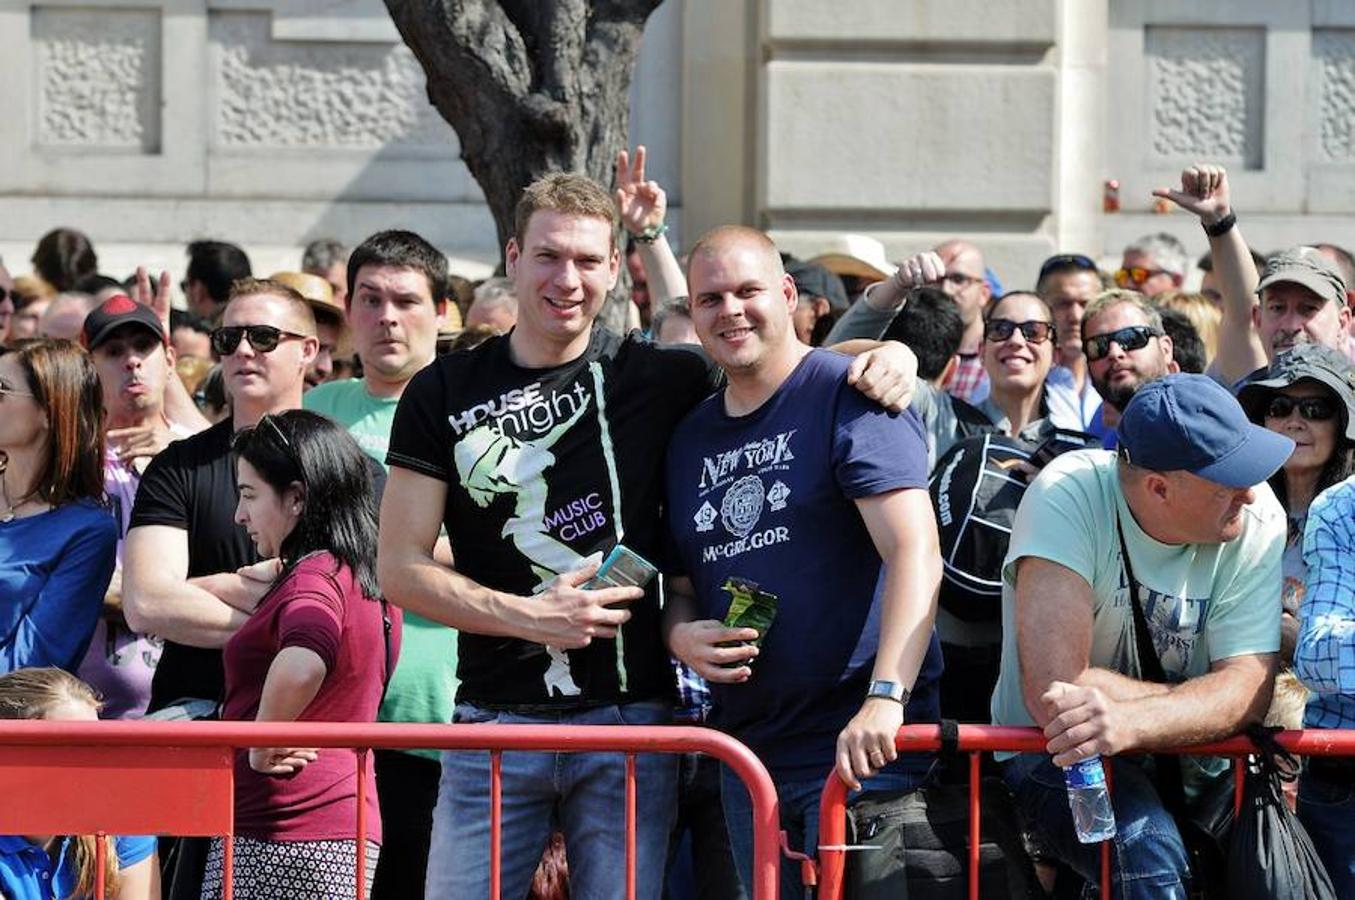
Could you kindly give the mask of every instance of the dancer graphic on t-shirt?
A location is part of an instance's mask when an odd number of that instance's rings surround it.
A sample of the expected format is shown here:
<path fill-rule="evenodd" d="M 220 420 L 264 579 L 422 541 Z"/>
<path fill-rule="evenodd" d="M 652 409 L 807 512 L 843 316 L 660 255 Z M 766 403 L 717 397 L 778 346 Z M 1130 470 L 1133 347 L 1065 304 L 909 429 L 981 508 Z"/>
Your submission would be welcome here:
<path fill-rule="evenodd" d="M 454 457 L 462 485 L 478 506 L 487 507 L 497 496 L 510 495 L 516 498 L 513 515 L 505 522 L 502 532 L 529 562 L 538 580 L 534 590 L 539 591 L 561 573 L 577 568 L 581 559 L 579 554 L 549 534 L 545 526 L 548 486 L 544 476 L 557 460 L 549 450 L 588 408 L 584 402 L 571 416 L 538 438 L 526 441 L 506 435 L 488 423 L 477 426 L 456 445 Z M 570 696 L 581 693 L 570 672 L 567 654 L 562 649 L 546 646 L 551 661 L 544 678 L 548 694 Z"/>

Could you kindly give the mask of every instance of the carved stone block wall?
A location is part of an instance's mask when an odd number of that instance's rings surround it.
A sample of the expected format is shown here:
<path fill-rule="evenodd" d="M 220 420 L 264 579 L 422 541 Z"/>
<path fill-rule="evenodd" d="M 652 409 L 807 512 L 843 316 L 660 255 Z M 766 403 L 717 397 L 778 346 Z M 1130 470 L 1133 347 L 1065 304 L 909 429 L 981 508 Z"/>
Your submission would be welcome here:
<path fill-rule="evenodd" d="M 1265 36 L 1261 28 L 1231 28 L 1148 27 L 1145 42 L 1151 163 L 1167 165 L 1199 159 L 1219 160 L 1255 169 L 1263 167 L 1262 127 L 1264 98 Z"/>
<path fill-rule="evenodd" d="M 1355 29 L 1318 29 L 1313 33 L 1314 89 L 1313 94 L 1316 99 L 1315 132 L 1318 136 L 1317 148 L 1322 161 L 1337 163 L 1355 163 Z"/>
<path fill-rule="evenodd" d="M 160 146 L 160 16 L 158 11 L 38 7 L 32 16 L 32 38 L 36 69 L 37 108 L 36 143 L 43 147 L 123 149 L 155 154 Z"/>
<path fill-rule="evenodd" d="M 270 35 L 270 16 L 266 13 L 240 12 L 213 12 L 208 23 L 215 98 L 212 145 L 233 149 L 297 147 L 326 148 L 446 147 L 455 142 L 455 135 L 427 101 L 424 75 L 413 55 L 404 45 L 274 41 Z"/>

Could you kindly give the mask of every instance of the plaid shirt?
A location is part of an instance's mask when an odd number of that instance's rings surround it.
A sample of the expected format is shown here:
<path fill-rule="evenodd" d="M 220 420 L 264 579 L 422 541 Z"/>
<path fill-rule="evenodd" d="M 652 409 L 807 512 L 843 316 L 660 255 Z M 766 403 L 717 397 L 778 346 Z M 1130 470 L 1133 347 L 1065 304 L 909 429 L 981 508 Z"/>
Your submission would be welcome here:
<path fill-rule="evenodd" d="M 704 679 L 693 670 L 680 661 L 672 660 L 675 670 L 678 695 L 678 702 L 674 712 L 674 721 L 699 724 L 704 722 L 709 712 L 711 703 L 709 689 Z"/>
<path fill-rule="evenodd" d="M 1293 669 L 1313 692 L 1305 713 L 1305 728 L 1355 728 L 1355 480 L 1347 480 L 1323 493 L 1310 507 L 1304 537 L 1304 559 L 1308 567 L 1307 585 L 1300 612 L 1300 628 Z"/>
<path fill-rule="evenodd" d="M 982 366 L 980 354 L 967 355 L 962 353 L 955 371 L 945 388 L 946 392 L 952 396 L 976 405 L 988 396 L 988 377 Z"/>

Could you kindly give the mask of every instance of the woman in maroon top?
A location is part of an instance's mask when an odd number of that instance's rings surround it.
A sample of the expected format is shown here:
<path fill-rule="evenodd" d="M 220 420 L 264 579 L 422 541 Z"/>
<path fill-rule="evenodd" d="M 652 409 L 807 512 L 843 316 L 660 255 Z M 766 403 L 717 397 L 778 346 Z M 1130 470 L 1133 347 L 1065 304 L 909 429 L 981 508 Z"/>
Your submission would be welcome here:
<path fill-rule="evenodd" d="M 399 647 L 399 612 L 381 601 L 375 575 L 376 509 L 370 473 L 361 450 L 345 430 L 317 413 L 294 410 L 267 416 L 235 437 L 239 499 L 235 520 L 247 529 L 261 556 L 278 559 L 281 573 L 246 623 L 224 647 L 226 691 L 222 717 L 229 720 L 373 722 Z M 234 881 L 236 898 L 312 900 L 352 896 L 356 877 L 357 757 L 353 750 L 273 747 L 239 752 L 236 759 Z M 371 763 L 366 767 L 366 886 L 369 893 L 382 833 Z M 221 896 L 223 842 L 213 841 L 203 883 L 202 898 Z"/>

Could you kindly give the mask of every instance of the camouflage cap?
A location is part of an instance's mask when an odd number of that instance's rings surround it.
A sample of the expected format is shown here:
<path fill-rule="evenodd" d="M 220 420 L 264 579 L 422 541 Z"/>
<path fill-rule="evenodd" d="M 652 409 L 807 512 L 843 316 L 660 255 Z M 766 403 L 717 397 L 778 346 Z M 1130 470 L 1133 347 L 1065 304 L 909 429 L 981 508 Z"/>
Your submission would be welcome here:
<path fill-rule="evenodd" d="M 1346 285 L 1335 263 L 1313 247 L 1297 246 L 1275 254 L 1267 260 L 1256 291 L 1258 295 L 1266 288 L 1278 283 L 1294 283 L 1307 288 L 1324 299 L 1331 300 L 1340 306 L 1345 304 Z"/>
<path fill-rule="evenodd" d="M 1260 423 L 1264 418 L 1265 409 L 1274 393 L 1303 380 L 1316 381 L 1332 391 L 1338 401 L 1342 414 L 1343 432 L 1347 440 L 1355 441 L 1355 365 L 1341 352 L 1318 344 L 1301 344 L 1279 355 L 1262 377 L 1243 386 L 1237 396 L 1252 421 Z"/>

